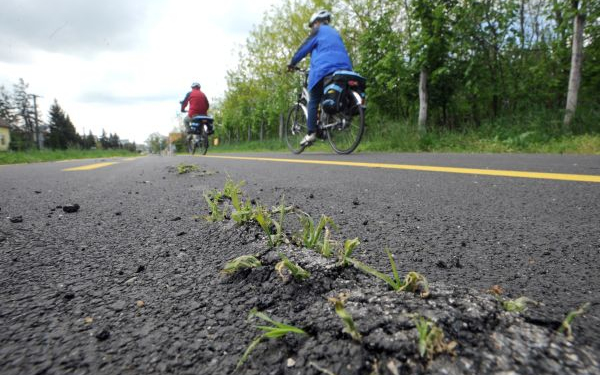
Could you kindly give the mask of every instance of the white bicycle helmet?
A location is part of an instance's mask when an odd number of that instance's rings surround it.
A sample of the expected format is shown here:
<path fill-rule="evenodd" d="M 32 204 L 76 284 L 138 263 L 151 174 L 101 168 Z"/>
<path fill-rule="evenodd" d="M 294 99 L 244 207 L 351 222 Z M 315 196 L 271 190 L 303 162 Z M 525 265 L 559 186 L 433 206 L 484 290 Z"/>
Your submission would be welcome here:
<path fill-rule="evenodd" d="M 196 82 L 194 82 L 193 84 L 192 82 L 191 88 L 196 88 L 200 89 L 201 87 L 200 83 Z"/>
<path fill-rule="evenodd" d="M 329 11 L 325 10 L 320 10 L 312 15 L 310 18 L 308 26 L 312 28 L 313 24 L 318 21 L 322 21 L 331 22 L 331 14 Z"/>

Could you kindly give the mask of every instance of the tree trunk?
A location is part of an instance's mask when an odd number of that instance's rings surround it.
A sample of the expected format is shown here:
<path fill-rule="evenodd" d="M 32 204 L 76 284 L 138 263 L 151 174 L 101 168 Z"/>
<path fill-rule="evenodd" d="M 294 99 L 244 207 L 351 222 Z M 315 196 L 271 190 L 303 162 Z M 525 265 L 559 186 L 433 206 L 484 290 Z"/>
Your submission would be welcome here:
<path fill-rule="evenodd" d="M 427 80 L 427 71 L 423 67 L 420 72 L 419 93 L 420 107 L 419 111 L 418 126 L 418 130 L 420 134 L 426 133 L 426 127 L 428 111 L 428 103 Z"/>
<path fill-rule="evenodd" d="M 247 141 L 250 142 L 251 140 L 251 126 L 249 123 L 247 128 L 248 134 L 248 136 Z"/>
<path fill-rule="evenodd" d="M 564 126 L 568 126 L 572 123 L 573 116 L 576 110 L 578 97 L 578 93 L 581 81 L 581 71 L 583 56 L 583 32 L 585 24 L 585 14 L 582 9 L 578 9 L 578 0 L 573 0 L 573 6 L 577 12 L 574 21 L 574 28 L 572 46 L 572 55 L 568 91 L 567 95 L 566 110 L 564 121 Z"/>
<path fill-rule="evenodd" d="M 264 121 L 261 121 L 260 129 L 260 133 L 259 138 L 260 136 L 260 141 L 262 142 L 264 138 Z"/>

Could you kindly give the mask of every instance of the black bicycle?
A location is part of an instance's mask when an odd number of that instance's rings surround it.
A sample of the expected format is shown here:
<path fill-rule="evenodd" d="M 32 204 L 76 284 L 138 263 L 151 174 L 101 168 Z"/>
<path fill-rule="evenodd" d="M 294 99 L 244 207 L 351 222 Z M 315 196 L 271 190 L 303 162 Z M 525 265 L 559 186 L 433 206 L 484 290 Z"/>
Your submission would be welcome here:
<path fill-rule="evenodd" d="M 192 118 L 190 122 L 190 128 L 188 132 L 188 138 L 187 140 L 188 152 L 193 155 L 197 149 L 201 155 L 205 155 L 207 152 L 209 144 L 209 140 L 208 136 L 213 133 L 213 118 L 209 116 L 205 116 L 199 115 Z"/>
<path fill-rule="evenodd" d="M 324 79 L 324 94 L 318 109 L 317 136 L 321 139 L 327 139 L 332 149 L 339 154 L 350 154 L 357 148 L 363 135 L 365 127 L 365 97 L 366 79 L 355 73 L 350 71 L 337 71 L 331 76 Z M 288 148 L 295 154 L 301 154 L 310 144 L 303 145 L 299 144 L 307 132 L 308 105 L 309 93 L 307 88 L 308 76 L 308 70 L 296 68 L 296 71 L 304 74 L 304 83 L 298 94 L 296 103 L 290 108 L 287 119 L 284 134 Z"/>

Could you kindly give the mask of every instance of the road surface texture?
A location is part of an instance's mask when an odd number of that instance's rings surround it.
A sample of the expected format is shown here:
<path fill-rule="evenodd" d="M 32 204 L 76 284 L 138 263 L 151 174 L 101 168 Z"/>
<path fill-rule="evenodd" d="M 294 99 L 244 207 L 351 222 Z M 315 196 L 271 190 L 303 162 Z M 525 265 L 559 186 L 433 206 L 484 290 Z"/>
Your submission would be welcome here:
<path fill-rule="evenodd" d="M 307 332 L 260 342 L 236 371 L 242 374 L 388 374 L 413 373 L 450 374 L 498 373 L 507 374 L 600 374 L 600 182 L 600 156 L 409 154 L 358 154 L 342 157 L 326 154 L 305 154 L 298 157 L 284 154 L 242 155 L 253 159 L 233 159 L 211 154 L 207 157 L 186 156 L 74 161 L 0 167 L 0 374 L 232 374 L 245 350 L 262 332 L 255 326 L 268 323 L 247 316 L 252 308 Z M 358 237 L 361 243 L 351 256 L 388 275 L 393 275 L 385 248 L 392 250 L 401 275 L 414 270 L 426 276 L 430 283 L 430 297 L 422 299 L 418 293 L 393 291 L 386 283 L 352 266 L 342 267 L 335 257 L 326 258 L 293 242 L 270 250 L 262 229 L 255 223 L 238 225 L 232 220 L 210 223 L 199 217 L 210 213 L 202 193 L 222 188 L 228 176 L 235 181 L 245 180 L 244 198 L 270 208 L 282 200 L 315 217 L 330 215 L 338 227 L 330 236 L 336 242 Z M 425 316 L 445 333 L 441 353 L 420 355 L 416 325 L 417 316 Z M 312 274 L 305 281 L 282 280 L 275 269 L 281 252 Z M 353 318 L 361 338 L 353 341 L 328 298 L 346 293 L 345 309 Z M 246 254 L 257 255 L 263 266 L 226 276 L 220 272 L 227 261 Z M 525 296 L 540 303 L 520 312 L 507 312 L 488 290 L 496 285 L 503 289 L 500 301 Z M 574 342 L 556 332 L 566 315 L 588 301 L 589 309 L 572 321 Z M 295 214 L 289 212 L 283 225 L 290 239 L 301 229 Z M 178 164 L 198 165 L 199 171 L 178 175 Z M 311 160 L 372 163 L 347 165 L 305 163 Z M 513 177 L 499 171 L 552 173 Z M 418 171 L 416 166 L 435 166 L 443 169 Z"/>

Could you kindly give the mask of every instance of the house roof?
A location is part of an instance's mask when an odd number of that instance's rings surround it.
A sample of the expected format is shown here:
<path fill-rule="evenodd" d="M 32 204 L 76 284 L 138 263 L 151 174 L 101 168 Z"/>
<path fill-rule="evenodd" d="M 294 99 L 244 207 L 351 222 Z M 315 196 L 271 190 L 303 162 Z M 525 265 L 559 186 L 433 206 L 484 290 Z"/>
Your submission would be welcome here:
<path fill-rule="evenodd" d="M 8 123 L 4 120 L 1 117 L 0 119 L 0 128 L 9 128 L 10 130 L 10 127 Z"/>

